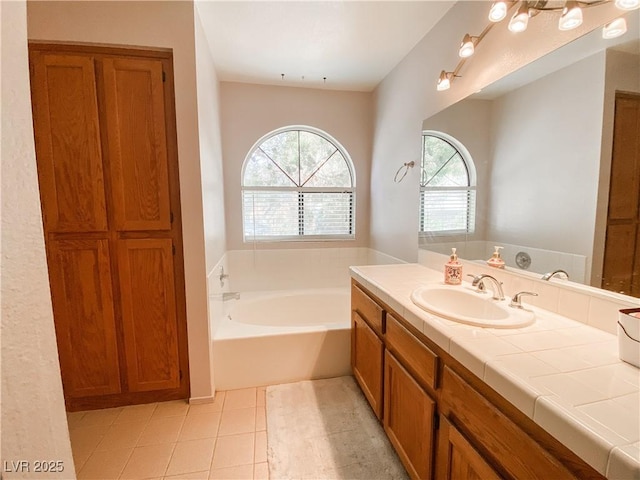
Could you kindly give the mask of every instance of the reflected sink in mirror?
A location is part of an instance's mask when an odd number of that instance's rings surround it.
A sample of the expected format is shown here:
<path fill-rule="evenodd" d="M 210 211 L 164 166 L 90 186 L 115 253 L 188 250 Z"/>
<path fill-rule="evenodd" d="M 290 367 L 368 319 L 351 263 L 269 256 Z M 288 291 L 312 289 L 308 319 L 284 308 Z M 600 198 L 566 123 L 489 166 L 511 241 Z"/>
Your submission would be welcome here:
<path fill-rule="evenodd" d="M 421 287 L 412 292 L 411 299 L 414 304 L 427 312 L 458 322 L 475 326 L 497 328 L 518 328 L 530 325 L 535 321 L 535 315 L 531 310 L 513 308 L 508 306 L 509 300 L 498 301 L 493 299 L 491 295 L 479 293 L 469 287 L 461 286 L 447 286 L 440 284 L 431 286 Z"/>

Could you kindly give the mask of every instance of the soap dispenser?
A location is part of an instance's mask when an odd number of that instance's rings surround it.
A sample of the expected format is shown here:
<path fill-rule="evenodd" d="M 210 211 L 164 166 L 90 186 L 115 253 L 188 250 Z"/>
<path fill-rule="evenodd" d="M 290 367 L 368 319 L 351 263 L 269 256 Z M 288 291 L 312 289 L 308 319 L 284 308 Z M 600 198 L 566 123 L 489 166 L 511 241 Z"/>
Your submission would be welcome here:
<path fill-rule="evenodd" d="M 495 251 L 494 252 L 492 256 L 487 262 L 488 265 L 495 268 L 499 268 L 504 269 L 505 267 L 505 263 L 503 259 L 501 258 L 500 251 L 503 247 L 499 246 L 494 246 Z"/>
<path fill-rule="evenodd" d="M 462 264 L 458 260 L 456 252 L 456 248 L 452 248 L 452 253 L 449 260 L 445 265 L 444 272 L 444 283 L 451 285 L 460 285 L 462 281 Z"/>

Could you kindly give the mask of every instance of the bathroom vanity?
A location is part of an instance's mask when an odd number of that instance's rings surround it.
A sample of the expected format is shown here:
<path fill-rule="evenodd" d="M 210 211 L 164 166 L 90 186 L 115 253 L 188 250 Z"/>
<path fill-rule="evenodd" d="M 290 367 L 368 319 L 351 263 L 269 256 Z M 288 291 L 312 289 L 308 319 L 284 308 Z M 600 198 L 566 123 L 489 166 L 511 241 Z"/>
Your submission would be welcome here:
<path fill-rule="evenodd" d="M 352 369 L 357 381 L 407 470 L 412 478 L 555 478 L 615 478 L 639 474 L 637 455 L 634 459 L 634 431 L 613 433 L 618 417 L 612 412 L 609 425 L 594 428 L 580 407 L 569 406 L 595 402 L 605 409 L 608 401 L 637 399 L 638 386 L 633 377 L 635 369 L 606 355 L 593 355 L 602 359 L 600 368 L 596 359 L 591 363 L 595 370 L 614 368 L 620 376 L 604 387 L 608 391 L 599 395 L 596 390 L 573 388 L 574 373 L 563 372 L 535 357 L 537 337 L 548 335 L 564 339 L 548 347 L 552 350 L 566 348 L 599 348 L 611 353 L 615 336 L 538 309 L 536 323 L 521 329 L 487 329 L 460 324 L 428 314 L 413 304 L 409 295 L 418 287 L 441 283 L 441 273 L 415 264 L 389 266 L 352 267 Z M 635 418 L 626 419 L 638 429 L 638 411 Z M 597 377 L 601 372 L 585 369 L 585 374 Z M 564 389 L 547 386 L 566 383 Z M 600 400 L 601 396 L 620 397 Z"/>

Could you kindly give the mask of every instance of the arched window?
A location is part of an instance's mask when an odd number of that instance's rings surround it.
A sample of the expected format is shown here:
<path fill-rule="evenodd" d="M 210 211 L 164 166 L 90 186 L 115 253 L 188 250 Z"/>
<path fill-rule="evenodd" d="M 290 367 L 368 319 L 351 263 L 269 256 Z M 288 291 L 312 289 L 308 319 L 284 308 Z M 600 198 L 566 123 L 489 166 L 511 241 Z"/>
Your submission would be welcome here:
<path fill-rule="evenodd" d="M 423 142 L 421 168 L 420 207 L 420 234 L 447 235 L 472 233 L 475 229 L 475 201 L 476 197 L 475 176 L 475 169 L 472 159 L 465 147 L 456 139 L 440 132 L 427 131 L 423 133 Z"/>
<path fill-rule="evenodd" d="M 256 241 L 343 239 L 353 239 L 355 230 L 355 176 L 352 163 L 346 151 L 339 143 L 324 132 L 307 127 L 286 127 L 267 134 L 255 144 L 245 159 L 242 176 L 243 216 L 243 232 L 245 241 Z"/>

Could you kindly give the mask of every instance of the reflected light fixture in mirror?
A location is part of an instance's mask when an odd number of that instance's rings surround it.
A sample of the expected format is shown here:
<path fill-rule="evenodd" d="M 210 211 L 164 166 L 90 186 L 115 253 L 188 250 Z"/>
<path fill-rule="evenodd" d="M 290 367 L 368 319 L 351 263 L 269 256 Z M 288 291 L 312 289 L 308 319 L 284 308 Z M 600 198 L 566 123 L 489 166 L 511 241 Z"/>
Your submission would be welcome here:
<path fill-rule="evenodd" d="M 627 27 L 626 18 L 622 17 L 612 21 L 604 26 L 602 32 L 602 37 L 605 39 L 611 39 L 619 37 L 627 32 Z"/>

